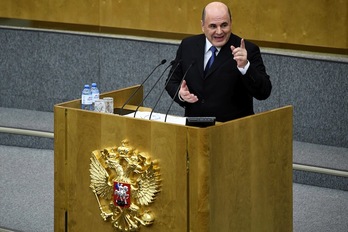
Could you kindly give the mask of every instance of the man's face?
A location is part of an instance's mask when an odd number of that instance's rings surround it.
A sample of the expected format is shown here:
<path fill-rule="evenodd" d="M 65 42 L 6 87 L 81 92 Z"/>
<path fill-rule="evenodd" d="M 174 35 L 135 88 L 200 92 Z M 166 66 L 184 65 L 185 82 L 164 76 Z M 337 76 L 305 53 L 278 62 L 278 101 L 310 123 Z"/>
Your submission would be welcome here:
<path fill-rule="evenodd" d="M 226 44 L 229 39 L 231 32 L 231 22 L 230 17 L 226 8 L 222 7 L 216 8 L 209 8 L 207 7 L 205 11 L 205 18 L 204 23 L 202 20 L 202 30 L 207 38 L 212 44 L 213 46 L 217 47 L 221 47 Z"/>

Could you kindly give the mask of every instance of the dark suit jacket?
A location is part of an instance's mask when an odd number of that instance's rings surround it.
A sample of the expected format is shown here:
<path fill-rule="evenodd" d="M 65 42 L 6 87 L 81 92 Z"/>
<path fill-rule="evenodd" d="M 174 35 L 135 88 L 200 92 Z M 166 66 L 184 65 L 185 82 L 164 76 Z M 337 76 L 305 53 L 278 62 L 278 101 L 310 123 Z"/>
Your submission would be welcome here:
<path fill-rule="evenodd" d="M 215 116 L 217 120 L 222 122 L 235 119 L 253 114 L 253 97 L 259 100 L 267 99 L 271 92 L 272 86 L 262 60 L 259 47 L 250 42 L 245 41 L 246 49 L 248 53 L 247 57 L 250 63 L 250 67 L 245 75 L 241 74 L 237 67 L 237 63 L 233 58 L 230 47 L 232 45 L 236 47 L 240 47 L 241 38 L 231 33 L 229 41 L 222 47 L 206 76 L 204 76 L 204 59 L 205 35 L 201 34 L 184 39 L 181 43 L 177 51 L 175 62 L 180 62 L 180 64 L 171 77 L 166 87 L 168 93 L 173 98 L 187 70 L 187 74 L 185 78 L 190 92 L 198 96 L 199 102 L 193 103 L 181 102 L 177 95 L 174 100 L 179 104 L 185 108 L 185 116 L 191 117 L 198 116 Z M 174 65 L 169 73 L 169 78 L 172 73 L 176 65 Z M 192 65 L 190 69 L 187 69 Z"/>

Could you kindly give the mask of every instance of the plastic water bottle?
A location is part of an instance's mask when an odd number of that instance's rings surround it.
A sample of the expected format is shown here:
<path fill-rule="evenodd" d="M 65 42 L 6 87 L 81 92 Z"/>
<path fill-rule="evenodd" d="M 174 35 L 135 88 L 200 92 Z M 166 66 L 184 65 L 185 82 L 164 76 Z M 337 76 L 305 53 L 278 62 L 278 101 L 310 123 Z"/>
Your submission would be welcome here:
<path fill-rule="evenodd" d="M 94 110 L 94 105 L 95 101 L 99 99 L 99 88 L 98 90 L 97 85 L 96 83 L 92 83 L 91 87 L 92 99 L 92 110 Z"/>
<path fill-rule="evenodd" d="M 82 90 L 81 104 L 81 108 L 85 110 L 92 110 L 92 93 L 89 85 L 87 83 L 84 87 L 83 92 Z"/>

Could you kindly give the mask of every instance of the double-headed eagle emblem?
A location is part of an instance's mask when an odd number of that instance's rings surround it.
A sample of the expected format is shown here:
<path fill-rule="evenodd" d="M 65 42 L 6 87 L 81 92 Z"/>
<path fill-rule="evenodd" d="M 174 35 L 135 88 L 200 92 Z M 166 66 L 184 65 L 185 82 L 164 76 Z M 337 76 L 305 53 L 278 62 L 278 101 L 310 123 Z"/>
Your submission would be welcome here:
<path fill-rule="evenodd" d="M 156 161 L 152 161 L 144 154 L 128 146 L 128 141 L 124 140 L 119 147 L 106 148 L 100 151 L 98 150 L 92 152 L 90 167 L 90 172 L 91 182 L 90 187 L 93 191 L 95 195 L 101 211 L 102 218 L 106 221 L 110 221 L 114 227 L 120 231 L 138 231 L 141 225 L 146 226 L 153 224 L 154 220 L 154 215 L 151 211 L 148 206 L 155 200 L 156 196 L 160 191 L 160 177 L 159 168 Z"/>

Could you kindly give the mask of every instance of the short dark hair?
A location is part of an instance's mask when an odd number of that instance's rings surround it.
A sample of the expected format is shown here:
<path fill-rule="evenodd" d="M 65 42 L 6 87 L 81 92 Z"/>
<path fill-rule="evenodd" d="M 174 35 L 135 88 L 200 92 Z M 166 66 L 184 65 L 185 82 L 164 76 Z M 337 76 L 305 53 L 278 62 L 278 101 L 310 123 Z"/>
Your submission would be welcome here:
<path fill-rule="evenodd" d="M 205 14 L 206 16 L 205 9 L 207 7 L 204 7 L 202 13 L 202 19 L 201 19 L 204 24 L 205 21 Z M 230 20 L 231 21 L 232 21 L 232 17 L 229 7 L 225 6 L 227 7 Z"/>

